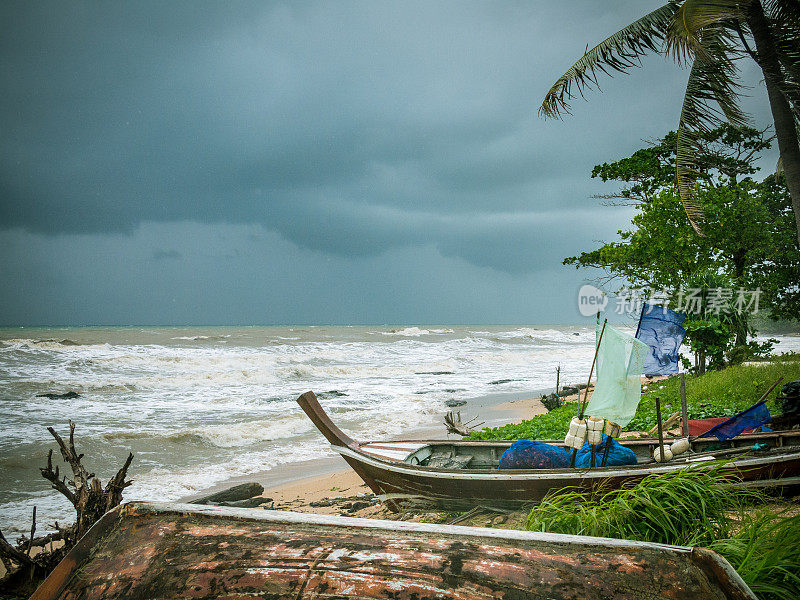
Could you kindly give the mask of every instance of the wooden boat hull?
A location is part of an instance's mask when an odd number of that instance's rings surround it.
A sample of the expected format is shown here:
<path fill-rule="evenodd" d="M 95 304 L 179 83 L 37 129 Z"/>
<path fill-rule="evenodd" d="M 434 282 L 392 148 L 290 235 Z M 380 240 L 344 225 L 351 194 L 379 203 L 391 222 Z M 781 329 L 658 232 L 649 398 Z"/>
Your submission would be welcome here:
<path fill-rule="evenodd" d="M 400 459 L 401 452 L 393 459 L 381 457 L 379 448 L 393 448 L 392 442 L 359 444 L 338 429 L 321 407 L 311 391 L 298 398 L 298 403 L 336 450 L 374 492 L 382 497 L 390 508 L 397 510 L 404 505 L 433 505 L 448 509 L 461 510 L 480 505 L 495 507 L 512 508 L 541 501 L 550 490 L 573 486 L 589 489 L 603 487 L 611 489 L 629 482 L 634 483 L 651 474 L 672 472 L 689 466 L 700 469 L 719 464 L 719 460 L 706 462 L 687 462 L 679 460 L 663 464 L 651 462 L 634 466 L 585 469 L 520 470 L 500 470 L 496 468 L 496 459 L 511 442 L 430 441 L 417 444 L 417 450 L 409 453 L 405 460 Z M 744 482 L 757 482 L 766 486 L 800 485 L 800 431 L 742 436 L 730 442 L 731 450 L 723 450 L 713 455 L 693 454 L 689 461 L 715 458 L 729 459 L 724 468 L 737 473 Z M 440 451 L 443 447 L 454 454 L 481 454 L 484 468 L 434 468 L 408 462 Z M 652 440 L 634 440 L 623 442 L 635 451 L 640 458 L 648 457 L 657 441 Z M 748 448 L 758 442 L 765 442 L 773 448 L 769 451 L 728 456 L 725 452 L 737 452 L 736 447 Z M 701 451 L 719 442 L 715 440 L 695 440 L 695 446 Z M 400 448 L 409 442 L 398 442 L 395 447 Z"/>
<path fill-rule="evenodd" d="M 384 499 L 399 505 L 432 505 L 453 510 L 464 510 L 476 506 L 482 506 L 512 509 L 539 502 L 552 490 L 568 487 L 580 487 L 587 490 L 603 488 L 614 489 L 626 483 L 634 483 L 651 474 L 672 472 L 688 466 L 684 464 L 577 470 L 579 469 L 492 471 L 450 470 L 428 469 L 403 464 L 390 463 L 371 457 L 362 455 L 348 448 L 334 447 L 367 484 Z M 776 456 L 744 458 L 728 463 L 725 468 L 738 473 L 745 482 L 769 482 L 778 486 L 786 478 L 800 478 L 800 452 Z M 694 463 L 693 468 L 704 468 L 708 463 Z M 800 480 L 789 479 L 790 483 L 799 484 Z"/>
<path fill-rule="evenodd" d="M 360 519 L 249 509 L 132 503 L 110 511 L 86 534 L 34 594 L 31 600 L 233 598 L 240 600 L 258 599 L 349 598 L 472 600 L 495 598 L 538 599 L 672 599 L 676 598 L 754 600 L 753 594 L 724 558 L 708 550 L 602 538 Z"/>

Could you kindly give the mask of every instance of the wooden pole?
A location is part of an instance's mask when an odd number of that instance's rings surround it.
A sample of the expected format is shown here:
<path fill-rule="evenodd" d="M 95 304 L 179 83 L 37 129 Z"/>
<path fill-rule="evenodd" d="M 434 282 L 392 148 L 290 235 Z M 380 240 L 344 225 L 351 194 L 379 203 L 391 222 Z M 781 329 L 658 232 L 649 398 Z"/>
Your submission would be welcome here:
<path fill-rule="evenodd" d="M 594 355 L 584 395 L 584 399 L 580 409 L 579 418 L 583 420 L 585 408 L 587 403 L 589 387 L 594 368 L 602 339 L 607 322 L 605 318 L 600 334 L 598 338 Z M 577 453 L 577 447 L 573 451 L 571 459 L 571 467 L 574 467 Z"/>
<path fill-rule="evenodd" d="M 669 430 L 675 422 L 677 422 L 681 414 L 679 410 L 670 416 L 662 425 L 665 430 Z M 648 436 L 652 436 L 656 432 L 658 425 L 654 425 L 647 433 Z"/>
<path fill-rule="evenodd" d="M 688 416 L 688 412 L 684 373 L 681 371 L 680 376 L 681 413 L 682 417 L 682 437 L 689 438 Z"/>
<path fill-rule="evenodd" d="M 660 398 L 656 396 L 655 401 L 658 431 L 659 449 L 662 464 L 665 461 L 664 455 L 664 450 L 663 431 L 661 421 L 661 413 Z"/>
<path fill-rule="evenodd" d="M 607 322 L 607 319 L 605 319 L 599 336 L 590 370 L 589 377 L 587 381 L 587 385 L 585 389 L 583 403 L 582 403 L 579 415 L 579 419 L 583 419 L 586 405 L 587 404 L 589 388 L 594 368 L 602 339 Z"/>
<path fill-rule="evenodd" d="M 560 371 L 561 369 L 560 364 L 557 366 L 556 373 L 556 387 L 555 392 L 557 396 L 559 394 L 560 380 Z"/>
<path fill-rule="evenodd" d="M 609 453 L 611 444 L 612 436 L 608 435 L 606 441 L 604 448 L 603 456 L 601 462 L 601 467 L 605 467 L 607 463 Z"/>
<path fill-rule="evenodd" d="M 780 376 L 772 385 L 759 399 L 756 404 L 766 399 L 768 396 L 778 384 L 782 381 L 783 377 L 784 376 Z"/>

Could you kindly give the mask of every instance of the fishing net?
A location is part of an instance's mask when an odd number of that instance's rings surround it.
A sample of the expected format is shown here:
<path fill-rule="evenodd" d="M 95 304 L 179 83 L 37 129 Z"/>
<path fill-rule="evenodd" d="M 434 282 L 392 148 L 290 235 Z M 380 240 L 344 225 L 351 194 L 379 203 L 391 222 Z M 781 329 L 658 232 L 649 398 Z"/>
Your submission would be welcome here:
<path fill-rule="evenodd" d="M 563 468 L 569 467 L 569 455 L 563 448 L 536 441 L 531 441 L 522 439 L 515 442 L 500 456 L 499 469 L 540 469 Z"/>
<path fill-rule="evenodd" d="M 636 455 L 631 449 L 621 445 L 616 439 L 610 437 L 610 443 L 606 466 L 636 465 L 638 462 Z M 587 440 L 577 453 L 575 463 L 576 468 L 591 468 L 591 447 Z M 601 444 L 596 446 L 595 465 L 599 467 L 605 450 L 605 446 L 609 441 L 608 435 L 603 434 L 603 440 Z"/>
<path fill-rule="evenodd" d="M 595 389 L 586 408 L 585 414 L 602 417 L 623 426 L 627 425 L 634 416 L 641 397 L 641 377 L 644 361 L 650 350 L 648 345 L 606 324 L 598 352 L 596 365 L 597 377 Z M 598 327 L 597 334 L 599 339 L 600 328 Z"/>

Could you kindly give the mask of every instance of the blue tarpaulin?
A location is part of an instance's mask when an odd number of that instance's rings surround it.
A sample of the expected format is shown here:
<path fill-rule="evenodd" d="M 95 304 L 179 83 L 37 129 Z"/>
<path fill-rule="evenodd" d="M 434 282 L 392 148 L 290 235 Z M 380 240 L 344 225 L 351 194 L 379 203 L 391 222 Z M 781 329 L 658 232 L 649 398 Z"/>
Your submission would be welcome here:
<path fill-rule="evenodd" d="M 645 358 L 643 373 L 647 375 L 672 375 L 678 373 L 678 350 L 686 333 L 682 325 L 686 315 L 664 307 L 649 304 L 645 301 L 642 311 L 637 332 L 635 337 L 649 346 L 650 351 Z"/>
<path fill-rule="evenodd" d="M 733 417 L 701 434 L 697 437 L 706 437 L 715 436 L 720 440 L 725 440 L 733 438 L 737 436 L 745 430 L 759 427 L 767 423 L 772 419 L 769 411 L 765 404 L 767 400 L 764 400 L 737 414 Z"/>

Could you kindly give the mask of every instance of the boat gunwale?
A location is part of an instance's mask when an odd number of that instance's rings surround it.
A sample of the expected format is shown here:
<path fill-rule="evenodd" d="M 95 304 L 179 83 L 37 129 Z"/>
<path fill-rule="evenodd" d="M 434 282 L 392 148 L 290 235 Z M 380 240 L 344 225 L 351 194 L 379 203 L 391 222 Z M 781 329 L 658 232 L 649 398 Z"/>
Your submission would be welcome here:
<path fill-rule="evenodd" d="M 455 440 L 391 439 L 382 439 L 357 442 L 359 445 L 380 444 L 417 443 L 434 446 L 454 445 L 480 447 L 511 446 L 516 440 Z M 769 432 L 751 433 L 745 433 L 733 438 L 740 441 L 751 440 L 790 438 L 800 438 L 800 429 L 792 429 Z M 658 445 L 658 439 L 650 437 L 644 438 L 631 438 L 617 440 L 624 446 L 635 446 Z M 715 443 L 721 441 L 713 437 L 705 437 L 691 436 L 687 439 L 692 443 L 701 442 Z M 537 440 L 543 443 L 559 446 L 563 446 L 563 440 Z M 674 436 L 665 437 L 665 442 L 672 440 L 685 439 L 685 436 Z"/>
<path fill-rule="evenodd" d="M 747 468 L 759 466 L 764 463 L 775 464 L 785 458 L 789 460 L 800 460 L 800 447 L 793 451 L 787 452 L 781 449 L 782 453 L 744 458 L 724 458 L 691 462 L 661 463 L 652 462 L 636 465 L 586 468 L 534 469 L 451 469 L 414 465 L 400 461 L 388 460 L 366 453 L 359 448 L 347 447 L 331 444 L 331 448 L 340 454 L 368 464 L 373 467 L 413 476 L 430 476 L 436 478 L 491 480 L 508 479 L 604 479 L 641 474 L 667 473 L 684 468 L 707 468 L 710 463 L 729 465 L 734 468 Z"/>

